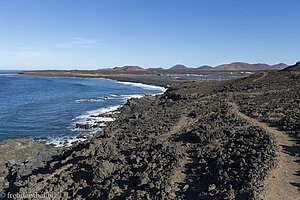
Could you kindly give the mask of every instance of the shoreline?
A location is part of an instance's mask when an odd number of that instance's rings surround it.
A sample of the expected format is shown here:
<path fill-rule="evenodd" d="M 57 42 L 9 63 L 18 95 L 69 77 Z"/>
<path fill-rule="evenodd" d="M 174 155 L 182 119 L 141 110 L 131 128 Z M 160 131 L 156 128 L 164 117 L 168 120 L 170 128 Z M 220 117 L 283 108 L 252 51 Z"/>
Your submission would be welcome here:
<path fill-rule="evenodd" d="M 16 164 L 28 161 L 28 158 L 35 157 L 37 158 L 37 163 L 41 163 L 45 162 L 53 157 L 79 144 L 92 139 L 99 130 L 93 130 L 93 133 L 89 135 L 84 135 L 80 133 L 76 136 L 74 136 L 75 138 L 73 142 L 64 140 L 64 142 L 60 144 L 55 144 L 55 142 L 46 142 L 49 138 L 41 136 L 30 139 L 23 138 L 13 139 L 7 139 L 0 142 L 0 155 L 3 154 L 0 158 L 0 192 L 2 187 L 7 187 L 7 182 L 2 182 L 3 174 L 8 173 L 7 169 Z M 129 99 L 136 98 L 142 98 L 150 94 L 146 94 L 140 97 L 133 97 L 126 100 L 126 102 L 117 106 L 118 108 L 104 112 L 96 113 L 99 115 L 115 114 L 114 112 L 118 111 Z M 123 80 L 125 80 L 133 84 L 135 83 L 142 84 L 146 86 L 154 86 L 154 85 L 151 81 L 151 85 L 146 83 L 138 82 L 130 82 L 130 80 L 125 79 L 120 80 L 114 79 L 109 80 L 114 80 L 124 84 Z M 154 87 L 160 87 L 165 89 L 163 93 L 158 93 L 150 96 L 162 95 L 167 89 L 159 84 Z M 19 152 L 19 148 L 27 148 L 25 156 L 23 151 Z M 11 152 L 8 152 L 5 150 L 6 146 L 9 146 Z M 110 120 L 103 123 L 106 124 L 101 127 L 107 126 L 106 123 L 111 122 Z M 105 110 L 107 108 L 101 108 Z"/>
<path fill-rule="evenodd" d="M 162 95 L 167 89 L 164 87 L 160 86 L 156 86 L 143 83 L 133 82 L 128 82 L 118 81 L 119 83 L 132 85 L 138 87 L 144 88 L 148 86 L 151 87 L 158 87 L 156 88 L 163 91 L 161 92 L 153 94 L 134 95 L 136 94 L 129 95 L 125 95 L 129 97 L 125 99 L 127 101 L 123 103 L 118 105 L 106 107 L 101 107 L 97 109 L 95 109 L 99 112 L 95 112 L 95 110 L 91 111 L 86 111 L 88 117 L 81 122 L 77 121 L 75 128 L 76 130 L 76 127 L 84 127 L 78 129 L 84 130 L 87 132 L 91 132 L 91 133 L 87 135 L 82 133 L 80 133 L 72 139 L 72 142 L 68 141 L 68 143 L 66 146 L 64 143 L 60 144 L 64 146 L 55 145 L 55 147 L 70 147 L 73 145 L 77 144 L 86 140 L 90 137 L 92 137 L 99 131 L 104 127 L 105 127 L 107 123 L 115 120 L 117 115 L 118 110 L 120 110 L 125 103 L 130 99 L 137 98 L 142 98 L 145 96 L 152 95 L 150 96 Z M 99 124 L 99 122 L 103 122 L 100 125 L 102 128 L 97 127 L 93 128 L 93 124 Z M 80 119 L 81 116 L 76 117 L 76 119 Z M 94 121 L 91 125 L 90 121 Z M 87 124 L 89 128 L 85 128 L 86 126 Z M 46 144 L 51 146 L 51 142 L 50 144 Z M 52 144 L 56 144 L 54 143 L 52 142 Z M 94 113 L 89 113 L 92 112 Z M 101 119 L 96 119 L 99 118 Z"/>
<path fill-rule="evenodd" d="M 170 85 L 169 84 L 179 83 L 175 80 L 169 80 L 168 78 L 164 78 L 161 80 L 156 78 L 142 77 L 134 77 L 128 76 L 124 77 L 120 76 L 113 77 L 109 76 L 108 77 L 98 76 L 91 76 L 73 75 L 69 76 L 66 74 L 64 74 L 52 76 L 49 74 L 39 74 L 27 75 L 26 76 L 26 72 L 30 72 L 32 71 L 21 71 L 13 75 L 25 76 L 42 77 L 62 77 L 69 78 L 67 77 L 80 78 L 100 78 L 118 81 L 119 82 L 123 84 L 130 83 L 133 85 L 136 83 L 141 84 L 160 87 L 165 89 L 164 93 Z M 56 144 L 52 138 L 52 142 L 46 141 L 50 139 L 49 138 L 44 136 L 31 138 L 32 139 L 20 138 L 18 139 L 26 140 L 30 140 L 37 143 L 38 144 L 45 144 L 47 148 L 48 147 L 52 147 L 67 148 L 79 142 L 83 142 L 84 141 L 90 137 L 94 137 L 92 136 L 99 130 L 94 130 L 93 133 L 88 135 L 80 133 L 69 141 L 64 140 Z M 118 105 L 119 108 L 123 106 L 125 103 Z M 98 113 L 97 115 L 104 114 L 108 113 L 106 112 L 102 113 Z M 2 142 L 6 141 L 7 140 L 12 140 L 8 138 L 8 139 L 1 141 Z M 158 93 L 154 95 L 160 94 L 164 94 L 162 93 Z M 86 131 L 91 129 L 89 127 Z M 81 124 L 83 125 L 87 124 L 86 122 L 85 124 Z M 19 140 L 17 139 L 12 139 L 15 140 Z M 21 74 L 24 72 L 25 74 Z M 112 112 L 114 111 L 110 111 L 108 112 Z"/>
<path fill-rule="evenodd" d="M 99 70 L 101 71 L 95 70 L 40 70 L 38 71 L 26 71 L 18 72 L 18 75 L 25 76 L 29 76 L 52 77 L 63 77 L 86 78 L 103 78 L 120 81 L 129 82 L 134 82 L 148 84 L 155 85 L 163 87 L 167 87 L 173 84 L 186 82 L 187 81 L 193 81 L 193 79 L 179 78 L 175 78 L 171 76 L 178 76 L 187 75 L 186 72 L 177 72 L 175 71 L 170 74 L 166 74 L 171 77 L 147 77 L 150 75 L 156 76 L 160 72 L 149 72 L 145 74 L 142 72 L 133 72 L 113 71 Z M 208 76 L 225 77 L 230 77 L 230 72 L 224 72 L 222 73 L 218 72 L 210 72 L 207 74 L 202 76 L 204 79 L 196 79 L 198 80 L 207 81 L 213 80 L 217 81 L 219 79 L 207 79 L 204 77 Z M 249 74 L 244 75 L 239 75 L 238 78 L 247 77 Z M 237 78 L 236 73 L 233 79 Z M 204 72 L 200 74 L 205 74 Z"/>
<path fill-rule="evenodd" d="M 108 117 L 105 115 L 114 115 L 114 112 L 124 105 L 128 99 L 135 98 L 141 98 L 146 95 L 159 95 L 164 93 L 167 89 L 163 86 L 155 85 L 152 82 L 148 84 L 142 83 L 144 81 L 138 82 L 130 82 L 130 80 L 124 79 L 120 80 L 114 79 L 109 79 L 110 80 L 114 80 L 119 83 L 147 89 L 148 88 L 160 90 L 163 91 L 153 94 L 148 94 L 138 95 L 131 94 L 133 95 L 126 95 L 126 101 L 118 105 L 106 107 L 102 107 L 95 109 L 99 112 L 95 113 L 93 109 L 93 111 L 86 111 L 84 115 L 88 115 L 84 121 L 79 121 L 77 120 L 76 125 L 74 129 L 82 130 L 83 132 L 79 133 L 72 137 L 65 136 L 65 138 L 59 139 L 55 139 L 51 137 L 41 135 L 43 136 L 28 138 L 20 138 L 12 139 L 8 138 L 0 142 L 3 142 L 7 140 L 19 140 L 17 139 L 26 140 L 30 140 L 37 143 L 42 145 L 45 144 L 47 148 L 52 147 L 67 148 L 73 145 L 84 141 L 88 138 L 93 136 L 97 131 L 101 130 L 100 128 L 94 127 L 90 124 L 90 119 L 94 118 L 95 123 L 102 122 L 101 127 L 106 126 L 105 122 L 113 121 L 112 117 Z M 103 116 L 105 117 L 99 117 L 102 119 L 97 119 L 92 115 Z M 71 120 L 73 120 L 82 118 L 83 115 L 81 115 Z M 113 110 L 109 109 L 113 107 Z M 88 127 L 84 125 L 89 125 Z M 126 80 L 127 82 L 122 81 Z M 107 79 L 109 78 L 102 78 Z M 122 96 L 124 95 L 119 95 Z M 103 97 L 106 98 L 108 97 Z"/>
<path fill-rule="evenodd" d="M 297 140 L 297 121 L 295 113 L 300 108 L 297 99 L 300 74 L 287 71 L 273 71 L 271 72 L 258 72 L 244 79 L 217 81 L 203 81 L 199 80 L 183 81 L 179 84 L 170 86 L 164 94 L 157 96 L 148 96 L 138 99 L 130 99 L 122 107 L 118 118 L 92 137 L 81 144 L 66 149 L 52 158 L 43 161 L 54 164 L 41 166 L 41 170 L 34 172 L 26 164 L 22 169 L 28 172 L 25 179 L 21 171 L 13 166 L 15 177 L 4 191 L 13 193 L 24 192 L 31 193 L 43 191 L 51 191 L 59 186 L 54 192 L 61 195 L 65 191 L 72 191 L 71 197 L 84 198 L 100 197 L 105 198 L 111 197 L 120 198 L 166 198 L 193 199 L 198 198 L 257 199 L 263 188 L 263 182 L 275 165 L 276 152 L 281 151 L 277 146 L 271 130 L 269 126 L 279 127 L 281 134 L 292 134 Z M 291 170 L 288 174 L 293 182 L 296 176 Z M 74 174 L 81 175 L 79 180 L 72 179 Z M 41 165 L 28 162 L 34 168 Z M 38 188 L 27 187 L 33 184 L 37 184 Z M 290 186 L 286 190 L 293 191 L 295 187 Z M 88 190 L 93 193 L 82 193 L 81 190 Z M 281 117 L 279 121 L 274 116 Z M 284 104 L 277 101 L 282 99 Z M 36 177 L 41 181 L 35 182 Z M 42 184 L 46 180 L 49 184 Z M 102 191 L 98 196 L 97 191 Z M 289 104 L 289 108 L 283 108 Z M 54 177 L 59 175 L 60 179 Z M 44 177 L 53 177 L 49 179 Z"/>

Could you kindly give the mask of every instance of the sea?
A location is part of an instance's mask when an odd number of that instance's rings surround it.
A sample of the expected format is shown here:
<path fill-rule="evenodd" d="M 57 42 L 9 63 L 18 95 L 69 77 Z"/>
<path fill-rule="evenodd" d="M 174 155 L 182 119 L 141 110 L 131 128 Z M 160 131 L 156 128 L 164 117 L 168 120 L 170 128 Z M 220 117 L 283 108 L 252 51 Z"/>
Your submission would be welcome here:
<path fill-rule="evenodd" d="M 138 83 L 124 82 L 99 78 L 87 78 L 81 79 L 69 77 L 42 77 L 20 76 L 16 74 L 19 71 L 8 71 L 0 70 L 0 142 L 9 139 L 30 139 L 46 137 L 45 142 L 48 144 L 54 144 L 57 146 L 69 145 L 78 140 L 83 140 L 82 137 L 78 138 L 78 135 L 91 135 L 100 129 L 96 128 L 88 130 L 76 128 L 76 124 L 94 124 L 98 121 L 111 121 L 114 119 L 107 117 L 95 117 L 102 113 L 110 113 L 116 110 L 130 98 L 139 98 L 145 95 L 154 95 L 163 93 L 166 89 L 162 87 Z"/>
<path fill-rule="evenodd" d="M 175 78 L 190 79 L 207 79 L 205 80 L 210 79 L 228 79 L 241 78 L 239 77 L 235 77 L 231 76 L 227 77 L 219 76 L 210 76 L 202 75 L 186 76 L 165 76 L 161 75 L 163 76 L 143 76 L 141 77 L 146 77 L 161 78 Z"/>

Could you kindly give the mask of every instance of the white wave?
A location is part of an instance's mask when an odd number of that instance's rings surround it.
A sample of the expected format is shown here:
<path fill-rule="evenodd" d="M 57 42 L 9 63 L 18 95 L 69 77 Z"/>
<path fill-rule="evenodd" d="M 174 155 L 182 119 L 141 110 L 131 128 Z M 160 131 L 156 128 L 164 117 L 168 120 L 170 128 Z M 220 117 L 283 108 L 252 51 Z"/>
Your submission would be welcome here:
<path fill-rule="evenodd" d="M 79 122 L 81 123 L 93 125 L 96 125 L 99 121 L 106 122 L 114 121 L 114 119 L 109 117 L 93 117 L 89 116 L 88 118 L 80 121 L 77 121 L 77 123 Z"/>
<path fill-rule="evenodd" d="M 76 138 L 79 136 L 72 136 L 56 137 L 49 137 L 47 141 L 46 142 L 47 145 L 54 144 L 56 148 L 57 147 L 68 147 L 72 145 L 72 143 L 78 141 L 76 142 L 81 142 L 86 140 L 89 135 L 93 135 L 94 133 L 95 132 L 90 132 L 92 133 L 86 134 L 85 133 L 84 138 Z"/>
<path fill-rule="evenodd" d="M 89 124 L 92 126 L 98 124 L 101 122 L 100 126 L 105 126 L 105 122 L 114 121 L 114 119 L 110 117 L 98 117 L 99 114 L 107 113 L 109 114 L 113 113 L 117 113 L 117 109 L 121 107 L 121 105 L 117 105 L 115 106 L 111 106 L 103 108 L 100 108 L 95 110 L 87 111 L 86 114 L 81 115 L 72 120 L 74 121 L 74 122 L 72 127 L 70 127 L 72 131 L 80 132 L 84 132 L 85 136 L 92 135 L 94 134 L 102 128 L 99 127 L 86 130 L 82 130 L 77 128 L 75 128 L 75 124 L 79 123 L 80 124 Z M 85 138 L 77 138 L 77 136 L 64 136 L 66 137 L 51 138 L 45 143 L 48 144 L 54 143 L 57 147 L 66 146 L 71 146 L 73 141 L 74 142 L 78 141 L 78 142 L 86 140 Z M 166 91 L 166 88 L 157 86 L 142 84 L 142 83 L 120 82 L 120 83 L 134 86 L 144 88 L 142 89 L 154 90 L 158 90 L 162 93 Z M 113 98 L 111 99 L 120 99 L 127 100 L 131 98 L 141 98 L 145 95 L 140 94 L 124 95 L 119 95 L 113 94 L 109 96 Z M 77 100 L 74 101 L 78 102 L 84 102 L 103 101 L 103 99 L 81 99 Z"/>
<path fill-rule="evenodd" d="M 107 113 L 111 113 L 116 110 L 121 106 L 119 105 L 115 106 L 112 106 L 89 111 L 85 114 L 77 117 L 74 119 L 72 120 L 75 120 L 75 124 L 78 123 L 82 123 L 95 124 L 96 121 L 113 121 L 113 119 L 108 117 L 91 117 L 91 115 L 96 116 L 100 114 Z"/>
<path fill-rule="evenodd" d="M 111 96 L 106 99 L 116 99 L 127 100 L 133 98 L 141 98 L 146 95 L 140 94 L 132 94 L 130 95 L 108 95 Z"/>
<path fill-rule="evenodd" d="M 90 115 L 92 115 L 106 113 L 110 113 L 118 109 L 121 105 L 115 105 L 117 106 L 112 106 L 98 109 L 86 112 Z"/>
<path fill-rule="evenodd" d="M 74 101 L 78 103 L 85 102 L 100 102 L 104 100 L 101 99 L 78 99 L 80 100 L 76 100 Z"/>
<path fill-rule="evenodd" d="M 145 89 L 152 90 L 159 90 L 163 92 L 167 91 L 166 90 L 166 88 L 158 86 L 144 84 L 142 83 L 126 82 L 119 81 L 119 83 L 123 84 L 130 85 L 138 87 Z"/>
<path fill-rule="evenodd" d="M 48 137 L 48 139 L 45 143 L 49 145 L 54 143 L 56 147 L 60 147 L 65 146 L 67 147 L 72 145 L 72 142 L 76 142 L 76 141 L 80 142 L 86 140 L 87 135 L 88 136 L 95 134 L 98 131 L 102 129 L 100 127 L 84 130 L 76 128 L 75 127 L 75 123 L 86 124 L 95 125 L 99 123 L 99 121 L 101 122 L 105 122 L 114 121 L 114 119 L 110 117 L 97 117 L 99 114 L 108 113 L 112 113 L 120 107 L 120 105 L 116 105 L 118 106 L 112 106 L 89 111 L 86 112 L 86 114 L 76 117 L 74 120 L 73 126 L 69 127 L 72 131 L 75 131 L 84 135 L 86 137 L 85 138 L 77 138 L 77 136 L 73 136 L 55 137 Z M 101 123 L 100 126 L 105 126 L 105 123 Z M 90 115 L 95 116 L 95 117 L 90 117 L 92 116 Z"/>
<path fill-rule="evenodd" d="M 120 95 L 121 98 L 124 99 L 138 98 L 141 98 L 145 95 L 138 94 L 135 94 L 131 95 Z"/>
<path fill-rule="evenodd" d="M 0 74 L 0 76 L 19 76 L 16 74 Z"/>

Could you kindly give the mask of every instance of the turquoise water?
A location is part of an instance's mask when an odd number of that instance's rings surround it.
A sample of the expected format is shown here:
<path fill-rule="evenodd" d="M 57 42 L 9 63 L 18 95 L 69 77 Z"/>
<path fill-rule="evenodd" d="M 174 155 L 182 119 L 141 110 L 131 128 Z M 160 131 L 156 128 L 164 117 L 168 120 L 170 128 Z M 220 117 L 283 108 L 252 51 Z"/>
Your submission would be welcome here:
<path fill-rule="evenodd" d="M 91 134 L 97 130 L 86 131 L 74 128 L 76 123 L 92 123 L 95 119 L 91 119 L 89 115 L 95 115 L 114 110 L 118 107 L 126 102 L 126 100 L 132 97 L 140 97 L 146 94 L 153 94 L 162 93 L 165 89 L 161 87 L 147 85 L 136 83 L 124 83 L 112 80 L 91 78 L 81 79 L 71 78 L 37 77 L 21 76 L 10 74 L 14 71 L 0 71 L 0 141 L 8 139 L 26 138 L 45 137 L 49 138 L 48 142 L 60 142 L 66 140 L 71 140 L 81 133 Z M 112 119 L 100 119 L 103 121 L 108 121 Z"/>

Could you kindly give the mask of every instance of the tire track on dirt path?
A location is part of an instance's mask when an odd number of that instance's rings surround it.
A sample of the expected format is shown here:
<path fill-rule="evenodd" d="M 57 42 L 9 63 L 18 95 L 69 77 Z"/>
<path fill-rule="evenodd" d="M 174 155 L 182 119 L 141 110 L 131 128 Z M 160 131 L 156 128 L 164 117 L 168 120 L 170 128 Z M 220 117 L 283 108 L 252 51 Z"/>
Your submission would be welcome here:
<path fill-rule="evenodd" d="M 274 136 L 276 142 L 278 147 L 278 151 L 277 164 L 276 168 L 270 171 L 268 176 L 264 182 L 264 191 L 260 194 L 259 198 L 266 200 L 280 200 L 299 199 L 299 192 L 297 189 L 297 184 L 299 184 L 300 180 L 299 176 L 297 176 L 297 172 L 299 169 L 298 159 L 294 156 L 287 152 L 287 149 L 294 149 L 295 153 L 299 153 L 299 150 L 296 149 L 295 144 L 296 144 L 291 137 L 288 136 L 285 132 L 279 131 L 272 127 L 268 126 L 268 125 L 246 115 L 240 112 L 237 104 L 233 102 L 228 102 L 228 105 L 231 107 L 231 111 L 240 117 L 246 120 L 252 124 L 259 127 L 263 129 Z"/>
<path fill-rule="evenodd" d="M 163 141 L 169 143 L 176 147 L 176 148 L 181 155 L 181 152 L 183 156 L 177 164 L 175 168 L 173 170 L 172 176 L 170 177 L 170 181 L 173 188 L 173 194 L 171 195 L 174 199 L 176 197 L 175 192 L 176 192 L 181 190 L 179 186 L 181 184 L 185 183 L 186 175 L 187 177 L 186 170 L 187 172 L 186 166 L 193 161 L 189 156 L 187 152 L 187 148 L 184 144 L 183 142 L 179 142 L 171 141 L 170 140 L 174 135 L 180 133 L 180 130 L 181 131 L 188 126 L 193 123 L 193 120 L 192 120 L 186 116 L 182 116 L 177 124 L 168 132 L 158 137 Z"/>
<path fill-rule="evenodd" d="M 253 81 L 253 82 L 257 82 L 259 80 L 263 79 L 265 76 L 266 78 L 267 72 L 263 72 L 263 75 L 260 77 L 254 80 Z"/>

